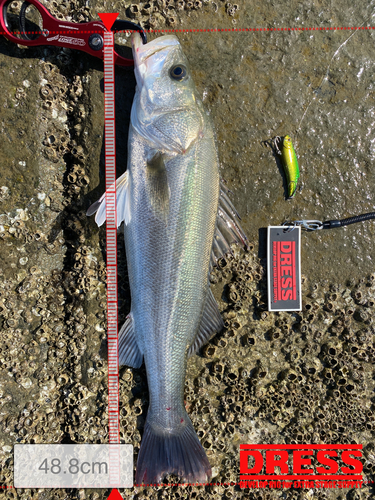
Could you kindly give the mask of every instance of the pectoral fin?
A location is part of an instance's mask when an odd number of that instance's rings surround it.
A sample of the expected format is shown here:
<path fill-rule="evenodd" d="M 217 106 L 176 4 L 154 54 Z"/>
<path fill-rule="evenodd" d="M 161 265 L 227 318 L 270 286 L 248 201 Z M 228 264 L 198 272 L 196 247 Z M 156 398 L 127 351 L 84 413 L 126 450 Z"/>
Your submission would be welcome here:
<path fill-rule="evenodd" d="M 146 190 L 150 207 L 155 216 L 156 217 L 161 220 L 166 221 L 169 211 L 169 207 L 170 191 L 168 183 L 167 173 L 162 153 L 158 152 L 147 162 L 146 173 Z"/>
<path fill-rule="evenodd" d="M 223 329 L 224 325 L 218 306 L 214 297 L 211 290 L 209 289 L 204 308 L 201 323 L 195 339 L 190 347 L 188 352 L 188 356 L 190 356 L 196 352 L 205 344 L 211 339 L 216 332 L 219 332 Z"/>
<path fill-rule="evenodd" d="M 116 180 L 116 203 L 117 225 L 118 228 L 123 220 L 125 225 L 129 223 L 131 219 L 130 207 L 129 184 L 130 186 L 128 170 Z M 106 221 L 106 203 L 105 192 L 99 200 L 92 204 L 87 211 L 85 215 L 90 216 L 96 213 L 95 220 L 99 227 Z M 113 184 L 110 189 L 110 190 L 114 189 Z"/>

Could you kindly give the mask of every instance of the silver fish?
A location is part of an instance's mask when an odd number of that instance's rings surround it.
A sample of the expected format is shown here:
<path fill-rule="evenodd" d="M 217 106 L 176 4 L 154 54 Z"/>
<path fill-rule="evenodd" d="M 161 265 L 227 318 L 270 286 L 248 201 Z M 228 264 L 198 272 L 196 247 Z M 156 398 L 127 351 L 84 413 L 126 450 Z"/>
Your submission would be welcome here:
<path fill-rule="evenodd" d="M 148 413 L 137 463 L 136 483 L 158 484 L 166 474 L 174 473 L 189 482 L 204 482 L 211 477 L 211 467 L 184 406 L 184 387 L 187 359 L 224 326 L 209 284 L 209 275 L 217 260 L 229 252 L 231 243 L 236 242 L 246 247 L 247 239 L 238 222 L 238 215 L 228 197 L 227 189 L 220 184 L 217 151 L 211 122 L 196 91 L 187 60 L 176 36 L 163 36 L 143 45 L 138 33 L 132 35 L 132 41 L 137 87 L 132 108 L 129 135 L 128 171 L 116 181 L 118 226 L 124 220 L 125 243 L 132 301 L 131 312 L 119 333 L 119 363 L 138 368 L 145 361 L 150 399 Z M 95 219 L 99 226 L 105 222 L 105 195 L 89 208 L 88 216 L 98 211 Z"/>

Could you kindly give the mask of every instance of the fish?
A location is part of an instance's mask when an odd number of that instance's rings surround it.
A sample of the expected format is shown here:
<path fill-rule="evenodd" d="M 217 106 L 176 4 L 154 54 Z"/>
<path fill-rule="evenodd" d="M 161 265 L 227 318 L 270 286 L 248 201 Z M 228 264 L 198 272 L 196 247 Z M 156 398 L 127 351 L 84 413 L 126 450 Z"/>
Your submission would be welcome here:
<path fill-rule="evenodd" d="M 294 197 L 296 192 L 298 180 L 300 175 L 297 157 L 290 136 L 286 135 L 282 141 L 281 152 L 281 157 L 285 173 L 287 178 L 288 190 L 288 197 L 289 199 Z"/>
<path fill-rule="evenodd" d="M 231 244 L 236 243 L 247 249 L 248 241 L 239 221 L 239 216 L 228 196 L 229 191 L 220 179 L 218 156 L 213 126 L 194 85 L 190 67 L 177 37 L 173 35 L 161 36 L 143 45 L 139 33 L 131 35 L 137 89 L 132 106 L 128 142 L 128 164 L 126 172 L 116 180 L 117 227 L 124 221 L 125 246 L 131 296 L 131 311 L 119 332 L 119 364 L 139 368 L 145 362 L 149 393 L 149 406 L 136 467 L 136 484 L 159 484 L 166 475 L 175 474 L 188 483 L 208 481 L 212 474 L 211 466 L 184 406 L 184 385 L 188 358 L 196 352 L 223 327 L 223 321 L 210 287 L 209 276 L 217 262 L 231 251 Z M 95 220 L 100 227 L 105 221 L 105 194 L 87 210 L 87 216 L 96 213 Z"/>

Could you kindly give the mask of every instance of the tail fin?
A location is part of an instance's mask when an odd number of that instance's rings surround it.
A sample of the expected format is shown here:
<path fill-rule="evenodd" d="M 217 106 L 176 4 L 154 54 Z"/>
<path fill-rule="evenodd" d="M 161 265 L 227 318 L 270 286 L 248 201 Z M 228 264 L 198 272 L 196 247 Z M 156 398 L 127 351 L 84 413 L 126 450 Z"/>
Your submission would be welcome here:
<path fill-rule="evenodd" d="M 145 484 L 153 485 L 160 484 L 163 478 L 168 474 L 177 474 L 184 482 L 193 483 L 206 483 L 212 474 L 210 465 L 204 450 L 186 412 L 184 418 L 186 425 L 178 428 L 178 432 L 171 432 L 154 427 L 146 421 L 145 427 L 140 450 L 138 457 L 136 475 L 136 485 Z"/>

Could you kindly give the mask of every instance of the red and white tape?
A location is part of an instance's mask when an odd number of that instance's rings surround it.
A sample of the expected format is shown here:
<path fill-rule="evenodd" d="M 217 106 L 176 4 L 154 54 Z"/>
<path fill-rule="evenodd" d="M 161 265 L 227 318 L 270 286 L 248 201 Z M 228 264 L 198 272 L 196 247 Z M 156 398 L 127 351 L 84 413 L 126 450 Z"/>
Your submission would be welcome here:
<path fill-rule="evenodd" d="M 108 30 L 104 35 L 104 88 L 105 110 L 105 176 L 106 198 L 106 249 L 107 271 L 107 327 L 108 349 L 108 404 L 109 438 L 110 449 L 109 466 L 110 483 L 115 487 L 120 484 L 120 454 L 119 450 L 120 440 L 119 413 L 119 376 L 118 353 L 118 310 L 117 287 L 117 245 L 116 182 L 116 149 L 115 116 L 115 91 L 114 68 L 114 33 Z"/>

